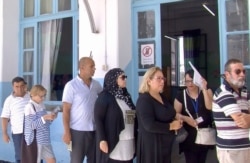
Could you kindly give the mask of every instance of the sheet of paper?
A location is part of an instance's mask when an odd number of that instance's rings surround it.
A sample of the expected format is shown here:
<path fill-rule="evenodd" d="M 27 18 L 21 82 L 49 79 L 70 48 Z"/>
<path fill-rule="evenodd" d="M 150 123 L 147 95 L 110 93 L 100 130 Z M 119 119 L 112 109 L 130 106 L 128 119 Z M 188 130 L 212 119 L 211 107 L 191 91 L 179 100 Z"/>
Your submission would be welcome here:
<path fill-rule="evenodd" d="M 189 62 L 189 63 L 191 67 L 194 71 L 193 83 L 199 87 L 201 90 L 202 88 L 202 76 L 200 74 L 190 61 Z"/>

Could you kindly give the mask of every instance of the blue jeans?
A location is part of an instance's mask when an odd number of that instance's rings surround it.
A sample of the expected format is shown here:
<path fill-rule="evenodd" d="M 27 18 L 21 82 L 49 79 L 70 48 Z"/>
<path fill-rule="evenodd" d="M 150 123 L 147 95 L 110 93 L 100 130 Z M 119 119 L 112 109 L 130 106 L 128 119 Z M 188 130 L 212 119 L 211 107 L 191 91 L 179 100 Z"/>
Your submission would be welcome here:
<path fill-rule="evenodd" d="M 12 134 L 13 144 L 14 142 L 15 157 L 16 163 L 20 163 L 21 157 L 21 144 L 23 136 L 23 134 Z"/>

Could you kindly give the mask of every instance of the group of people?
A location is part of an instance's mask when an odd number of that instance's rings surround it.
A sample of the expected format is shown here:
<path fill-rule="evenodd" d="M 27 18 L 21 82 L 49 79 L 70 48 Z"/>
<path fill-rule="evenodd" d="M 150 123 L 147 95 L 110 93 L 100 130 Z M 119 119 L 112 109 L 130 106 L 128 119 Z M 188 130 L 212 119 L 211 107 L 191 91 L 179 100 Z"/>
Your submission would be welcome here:
<path fill-rule="evenodd" d="M 216 147 L 218 160 L 221 163 L 249 162 L 250 158 L 250 143 L 249 139 L 250 117 L 250 111 L 249 94 L 245 87 L 245 70 L 242 62 L 236 59 L 229 59 L 225 65 L 224 81 L 214 94 L 208 86 L 207 81 L 203 78 L 201 86 L 194 85 L 194 70 L 188 70 L 185 74 L 185 89 L 179 92 L 175 98 L 173 106 L 163 93 L 165 78 L 162 71 L 159 67 L 151 67 L 145 73 L 139 88 L 139 96 L 135 104 L 126 87 L 126 81 L 127 77 L 124 71 L 119 68 L 114 68 L 110 70 L 105 74 L 103 87 L 93 77 L 95 70 L 95 63 L 93 59 L 89 57 L 84 57 L 79 60 L 79 74 L 65 85 L 62 98 L 63 116 L 63 142 L 71 146 L 70 151 L 70 163 L 82 163 L 86 155 L 87 163 L 132 163 L 136 156 L 137 163 L 171 163 L 171 153 L 173 144 L 180 128 L 184 127 L 188 133 L 187 137 L 183 142 L 179 144 L 179 151 L 184 153 L 186 163 L 204 163 L 209 149 L 215 146 L 196 144 L 195 140 L 198 128 L 216 127 L 217 131 L 217 143 Z M 46 93 L 46 89 L 41 86 L 34 86 L 36 91 L 31 89 L 30 93 L 25 92 L 25 82 L 21 77 L 21 81 L 12 81 L 14 92 L 6 99 L 2 113 L 2 120 L 3 138 L 7 143 L 10 139 L 7 133 L 7 125 L 10 118 L 12 127 L 12 136 L 15 146 L 16 160 L 20 160 L 19 149 L 22 136 L 22 131 L 23 117 L 20 116 L 23 112 L 25 116 L 25 142 L 30 143 L 34 138 L 34 130 L 37 130 L 36 134 L 38 145 L 38 163 L 42 158 L 49 162 L 55 162 L 55 157 L 50 142 L 49 136 L 48 127 L 51 122 L 57 116 L 54 114 L 46 114 L 44 107 L 41 103 Z M 17 103 L 12 103 L 14 98 Z M 21 110 L 25 107 L 24 111 Z"/>
<path fill-rule="evenodd" d="M 39 163 L 43 160 L 46 160 L 47 163 L 55 163 L 56 161 L 54 153 L 51 145 L 50 138 L 50 132 L 49 127 L 51 123 L 56 117 L 56 113 L 47 113 L 45 106 L 43 102 L 45 98 L 47 90 L 41 85 L 34 85 L 29 92 L 27 89 L 27 84 L 25 80 L 21 77 L 15 77 L 12 81 L 13 92 L 7 97 L 4 103 L 1 116 L 2 120 L 2 124 L 3 140 L 8 143 L 10 142 L 10 137 L 7 130 L 8 128 L 8 123 L 10 123 L 12 132 L 12 138 L 14 145 L 15 153 L 15 157 L 16 163 Z M 30 146 L 33 142 L 37 142 L 35 148 L 30 148 Z M 24 153 L 24 151 L 28 151 L 30 153 Z"/>

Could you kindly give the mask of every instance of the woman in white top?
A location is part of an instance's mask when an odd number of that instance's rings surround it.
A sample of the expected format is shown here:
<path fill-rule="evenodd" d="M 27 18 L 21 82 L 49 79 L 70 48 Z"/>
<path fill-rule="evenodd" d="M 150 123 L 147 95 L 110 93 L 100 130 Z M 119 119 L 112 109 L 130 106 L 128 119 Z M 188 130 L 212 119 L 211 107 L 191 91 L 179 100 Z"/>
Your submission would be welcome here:
<path fill-rule="evenodd" d="M 126 86 L 126 80 L 127 76 L 123 73 L 125 72 L 119 68 L 114 68 L 109 71 L 105 76 L 104 81 L 104 88 L 98 97 L 95 106 L 94 113 L 96 126 L 97 148 L 97 163 L 132 163 L 133 161 L 135 150 L 135 135 L 134 137 L 135 108 L 130 95 L 127 91 Z"/>

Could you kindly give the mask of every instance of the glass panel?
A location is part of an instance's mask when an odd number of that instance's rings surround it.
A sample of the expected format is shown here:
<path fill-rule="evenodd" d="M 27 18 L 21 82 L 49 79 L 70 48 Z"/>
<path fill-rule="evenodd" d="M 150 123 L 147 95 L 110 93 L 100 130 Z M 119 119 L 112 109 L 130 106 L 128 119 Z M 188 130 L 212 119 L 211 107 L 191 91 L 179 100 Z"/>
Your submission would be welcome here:
<path fill-rule="evenodd" d="M 34 57 L 33 59 L 34 56 L 33 53 L 34 55 L 33 51 L 26 51 L 25 53 L 24 51 L 23 60 L 23 71 L 26 72 L 33 72 L 34 65 L 33 61 Z"/>
<path fill-rule="evenodd" d="M 27 90 L 30 90 L 33 85 L 34 85 L 33 80 L 33 75 L 24 75 L 23 77 L 27 83 Z"/>
<path fill-rule="evenodd" d="M 72 51 L 72 17 L 68 18 L 60 19 L 42 22 L 39 24 L 40 28 L 40 49 L 39 53 L 41 57 L 39 69 L 39 78 L 42 81 L 37 81 L 40 83 L 48 90 L 46 100 L 51 101 L 49 100 L 56 101 L 61 101 L 62 97 L 62 93 L 65 85 L 67 81 L 69 81 L 72 77 L 72 67 L 73 60 Z"/>
<path fill-rule="evenodd" d="M 249 65 L 250 63 L 249 46 L 249 34 L 241 34 L 237 35 L 230 35 L 227 37 L 227 41 L 228 59 L 232 58 L 236 58 L 241 60 L 244 64 L 245 65 Z"/>
<path fill-rule="evenodd" d="M 23 43 L 23 49 L 35 48 L 34 47 L 34 27 L 29 27 L 24 29 L 24 33 L 23 40 L 24 38 Z"/>
<path fill-rule="evenodd" d="M 246 87 L 249 88 L 250 88 L 250 69 L 246 68 Z M 248 89 L 248 91 L 249 91 L 249 90 Z"/>
<path fill-rule="evenodd" d="M 58 11 L 72 10 L 71 9 L 71 0 L 58 0 Z"/>
<path fill-rule="evenodd" d="M 30 17 L 34 16 L 34 0 L 24 0 L 24 17 Z"/>
<path fill-rule="evenodd" d="M 231 1 L 226 1 L 226 9 L 227 27 L 227 31 L 237 31 L 248 30 L 249 28 L 248 11 L 248 0 L 229 0 Z"/>
<path fill-rule="evenodd" d="M 138 12 L 138 38 L 150 38 L 155 37 L 155 12 L 153 11 L 145 11 L 143 12 Z"/>
<path fill-rule="evenodd" d="M 47 14 L 52 13 L 52 6 L 53 8 L 52 0 L 40 0 L 40 14 L 42 15 L 43 14 Z"/>

